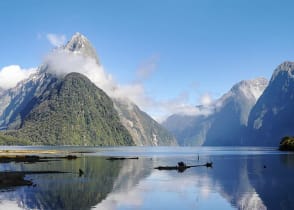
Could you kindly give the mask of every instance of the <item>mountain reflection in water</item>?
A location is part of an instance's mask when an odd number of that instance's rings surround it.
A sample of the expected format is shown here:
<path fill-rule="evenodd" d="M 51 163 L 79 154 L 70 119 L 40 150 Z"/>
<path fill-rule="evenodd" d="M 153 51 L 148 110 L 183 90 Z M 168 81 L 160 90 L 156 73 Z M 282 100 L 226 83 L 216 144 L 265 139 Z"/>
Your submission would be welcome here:
<path fill-rule="evenodd" d="M 39 171 L 46 170 L 72 172 L 65 174 L 39 174 L 27 175 L 25 179 L 32 180 L 36 186 L 26 186 L 13 188 L 0 192 L 0 209 L 12 207 L 17 207 L 21 209 L 294 209 L 294 183 L 293 179 L 294 169 L 294 154 L 276 151 L 272 149 L 257 148 L 246 150 L 238 148 L 182 148 L 144 148 L 144 153 L 142 148 L 128 149 L 128 155 L 133 154 L 139 156 L 139 160 L 120 160 L 112 161 L 106 160 L 107 155 L 111 156 L 115 153 L 122 156 L 121 148 L 110 148 L 108 155 L 107 148 L 103 150 L 103 157 L 100 152 L 73 160 L 63 160 L 30 164 L 16 163 L 0 164 L 1 171 L 7 170 L 24 171 Z M 190 168 L 181 173 L 174 171 L 158 171 L 153 168 L 162 165 L 176 165 L 180 160 L 190 165 L 213 161 L 213 168 L 200 167 Z M 78 173 L 79 169 L 83 169 L 84 173 L 80 178 Z M 201 154 L 198 162 L 197 154 Z"/>

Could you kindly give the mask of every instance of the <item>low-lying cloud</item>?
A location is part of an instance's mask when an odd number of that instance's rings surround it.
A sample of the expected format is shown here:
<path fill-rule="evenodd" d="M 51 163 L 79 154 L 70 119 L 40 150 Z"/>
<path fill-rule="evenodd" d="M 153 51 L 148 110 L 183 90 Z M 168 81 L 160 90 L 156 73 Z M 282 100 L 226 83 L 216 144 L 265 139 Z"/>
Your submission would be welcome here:
<path fill-rule="evenodd" d="M 88 57 L 84 57 L 83 55 L 74 53 L 70 51 L 64 50 L 55 50 L 46 57 L 44 61 L 48 66 L 48 71 L 60 77 L 64 76 L 69 73 L 74 72 L 80 73 L 86 76 L 98 87 L 104 90 L 109 96 L 117 98 L 127 98 L 135 103 L 142 108 L 151 108 L 154 104 L 153 100 L 146 93 L 143 84 L 138 82 L 134 82 L 130 84 L 122 85 L 115 81 L 111 74 L 107 73 L 101 65 L 97 64 L 96 60 L 92 58 Z"/>
<path fill-rule="evenodd" d="M 112 75 L 106 72 L 103 66 L 99 65 L 95 59 L 90 57 L 86 57 L 81 54 L 76 53 L 60 48 L 52 52 L 44 58 L 44 63 L 48 65 L 48 71 L 60 77 L 62 77 L 69 73 L 74 72 L 80 73 L 86 76 L 98 87 L 104 90 L 110 97 L 128 99 L 133 102 L 159 122 L 162 121 L 172 114 L 177 113 L 188 115 L 206 115 L 210 114 L 210 109 L 205 109 L 194 106 L 189 103 L 189 93 L 185 92 L 169 100 L 157 100 L 147 92 L 144 83 L 155 71 L 158 60 L 158 56 L 154 56 L 142 64 L 134 76 L 135 79 L 130 84 L 120 84 L 114 79 Z M 0 88 L 6 89 L 14 87 L 18 82 L 29 77 L 30 74 L 36 72 L 36 68 L 27 69 L 23 69 L 19 66 L 13 65 L 2 68 L 0 72 Z M 199 99 L 202 105 L 209 105 L 212 100 L 208 94 Z M 52 44 L 59 45 L 63 39 L 62 37 L 59 43 L 58 39 L 54 36 L 51 36 L 52 40 Z"/>
<path fill-rule="evenodd" d="M 143 110 L 149 114 L 158 121 L 162 121 L 171 114 L 178 113 L 188 115 L 207 115 L 211 113 L 209 109 L 200 109 L 197 107 L 189 104 L 189 95 L 187 92 L 179 95 L 172 99 L 166 100 L 156 100 L 155 98 L 148 94 L 144 86 L 144 82 L 154 73 L 157 63 L 158 57 L 154 56 L 137 69 L 134 82 L 127 84 L 120 84 L 114 80 L 113 76 L 104 70 L 103 66 L 99 65 L 94 58 L 85 57 L 81 54 L 74 53 L 70 51 L 58 49 L 52 52 L 45 59 L 45 63 L 49 66 L 48 70 L 52 73 L 61 76 L 65 75 L 72 72 L 77 72 L 86 76 L 98 87 L 102 89 L 110 96 L 116 98 L 126 98 L 130 100 L 140 107 Z M 200 100 L 201 104 L 205 106 L 210 104 L 213 101 L 209 94 L 205 94 Z"/>
<path fill-rule="evenodd" d="M 200 98 L 200 101 L 201 105 L 206 106 L 210 106 L 208 105 L 212 104 L 213 100 L 212 96 L 208 93 L 204 93 Z"/>
<path fill-rule="evenodd" d="M 84 57 L 84 56 L 80 54 L 76 54 L 70 51 L 64 50 L 59 49 L 52 52 L 45 58 L 44 63 L 48 65 L 48 71 L 60 77 L 67 75 L 68 73 L 75 72 L 80 73 L 86 76 L 97 86 L 102 89 L 109 94 L 112 94 L 117 88 L 116 82 L 113 79 L 111 75 L 107 73 L 101 65 L 97 64 L 96 60 L 92 58 L 88 57 Z"/>
<path fill-rule="evenodd" d="M 0 88 L 4 89 L 8 89 L 16 86 L 18 82 L 19 82 L 27 78 L 32 74 L 36 72 L 36 68 L 32 68 L 26 69 L 19 67 L 21 66 L 15 65 L 12 65 L 4 67 L 0 70 Z"/>

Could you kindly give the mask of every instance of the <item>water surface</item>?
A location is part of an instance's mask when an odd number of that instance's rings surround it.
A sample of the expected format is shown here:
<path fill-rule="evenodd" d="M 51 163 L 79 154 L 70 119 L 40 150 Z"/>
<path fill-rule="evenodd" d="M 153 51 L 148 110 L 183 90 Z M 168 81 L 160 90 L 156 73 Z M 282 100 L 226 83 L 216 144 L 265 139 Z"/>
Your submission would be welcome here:
<path fill-rule="evenodd" d="M 117 147 L 99 148 L 77 147 L 2 147 L 1 149 L 53 149 L 90 152 L 75 160 L 62 160 L 30 164 L 20 163 L 9 163 L 0 165 L 1 171 L 56 170 L 70 172 L 65 174 L 37 174 L 27 175 L 26 179 L 33 181 L 34 186 L 28 186 L 0 189 L 0 209 L 144 209 L 294 209 L 294 153 L 278 151 L 274 148 L 232 147 Z M 177 171 L 160 171 L 153 168 L 162 165 L 176 165 L 180 160 L 189 165 L 201 164 L 212 161 L 214 168 L 198 167 L 188 169 L 181 173 Z M 123 160 L 111 161 L 105 159 L 110 156 L 138 156 L 139 160 Z M 83 175 L 79 176 L 79 169 L 84 171 Z"/>

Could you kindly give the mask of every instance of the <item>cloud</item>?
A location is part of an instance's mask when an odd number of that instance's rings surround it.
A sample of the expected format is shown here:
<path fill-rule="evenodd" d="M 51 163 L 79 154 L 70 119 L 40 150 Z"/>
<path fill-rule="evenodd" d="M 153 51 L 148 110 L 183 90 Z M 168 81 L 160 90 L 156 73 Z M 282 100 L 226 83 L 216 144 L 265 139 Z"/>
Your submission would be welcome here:
<path fill-rule="evenodd" d="M 36 68 L 24 69 L 17 65 L 12 65 L 4 67 L 0 70 L 0 88 L 7 89 L 11 88 L 16 86 L 17 83 L 27 78 L 32 74 L 36 72 Z"/>
<path fill-rule="evenodd" d="M 64 35 L 59 35 L 50 33 L 46 35 L 46 37 L 51 44 L 55 47 L 57 47 L 61 46 L 65 43 L 66 39 L 66 36 Z"/>
<path fill-rule="evenodd" d="M 72 72 L 77 72 L 86 76 L 98 87 L 104 90 L 110 97 L 128 99 L 133 102 L 150 115 L 156 120 L 160 122 L 164 120 L 172 114 L 177 113 L 188 115 L 208 115 L 211 113 L 211 109 L 207 108 L 201 108 L 194 106 L 189 103 L 189 98 L 190 96 L 188 92 L 184 92 L 171 99 L 165 100 L 157 100 L 147 92 L 143 83 L 147 79 L 154 73 L 158 61 L 158 57 L 154 56 L 148 60 L 138 69 L 135 81 L 129 84 L 120 84 L 114 80 L 112 75 L 106 72 L 104 68 L 97 63 L 95 59 L 61 49 L 55 50 L 46 57 L 44 62 L 49 66 L 48 71 L 59 76 L 63 76 Z M 208 106 L 212 100 L 209 94 L 204 94 L 201 99 L 203 105 Z"/>
<path fill-rule="evenodd" d="M 89 57 L 85 57 L 81 54 L 74 53 L 60 48 L 58 48 L 44 58 L 44 63 L 49 65 L 48 71 L 59 76 L 63 76 L 72 72 L 77 72 L 86 76 L 100 88 L 104 90 L 109 96 L 117 98 L 127 98 L 133 102 L 150 115 L 156 120 L 161 121 L 170 115 L 176 113 L 191 115 L 203 114 L 203 111 L 189 103 L 190 94 L 188 92 L 184 92 L 173 98 L 166 100 L 157 99 L 152 95 L 149 94 L 144 84 L 156 71 L 159 60 L 159 55 L 154 55 L 142 62 L 134 76 L 133 82 L 128 84 L 121 84 L 114 80 L 113 76 L 105 71 L 104 67 L 96 63 L 95 59 Z M 1 69 L 0 76 L 0 88 L 7 89 L 15 86 L 20 81 L 27 78 L 32 73 L 36 71 L 36 68 L 28 69 L 23 69 L 19 66 L 13 65 Z M 37 38 L 42 40 L 45 36 L 53 46 L 58 47 L 64 44 L 66 40 L 66 36 L 52 33 L 44 34 L 38 32 Z M 200 100 L 202 105 L 208 105 L 211 101 L 209 95 L 204 95 Z"/>
<path fill-rule="evenodd" d="M 213 100 L 212 96 L 208 93 L 204 93 L 200 98 L 200 104 L 205 106 L 210 105 L 213 101 Z"/>
<path fill-rule="evenodd" d="M 172 114 L 177 114 L 191 116 L 198 116 L 202 115 L 203 116 L 207 116 L 213 113 L 214 112 L 214 108 L 213 104 L 197 106 L 193 105 L 190 104 L 189 99 L 189 93 L 187 92 L 183 92 L 174 98 L 164 101 L 158 101 L 155 107 L 156 107 L 156 111 L 159 111 L 159 113 L 156 113 L 152 116 L 156 116 L 155 118 L 158 122 L 162 122 L 168 117 Z"/>
<path fill-rule="evenodd" d="M 76 54 L 70 51 L 59 49 L 54 51 L 44 58 L 44 63 L 48 65 L 48 71 L 61 77 L 69 73 L 74 72 L 80 73 L 86 76 L 98 87 L 102 89 L 110 96 L 116 98 L 127 98 L 138 105 L 141 109 L 148 110 L 158 103 L 156 102 L 146 93 L 144 85 L 140 82 L 136 82 L 124 85 L 120 84 L 114 80 L 111 74 L 107 73 L 101 65 L 97 64 L 96 60 L 92 58 L 84 56 L 80 54 Z M 147 76 L 147 71 L 145 71 L 144 77 Z"/>
<path fill-rule="evenodd" d="M 48 71 L 52 73 L 62 77 L 69 73 L 74 72 L 80 73 L 88 77 L 97 86 L 102 89 L 107 93 L 112 95 L 113 91 L 117 88 L 117 86 L 111 75 L 105 72 L 104 68 L 98 64 L 95 59 L 89 57 L 85 57 L 79 54 L 76 54 L 72 52 L 60 49 L 54 51 L 45 57 L 44 63 L 48 65 Z"/>
<path fill-rule="evenodd" d="M 141 65 L 138 69 L 136 73 L 136 82 L 142 82 L 146 80 L 152 75 L 156 68 L 157 64 L 159 60 L 159 56 L 154 55 L 149 59 L 147 60 L 143 63 Z"/>

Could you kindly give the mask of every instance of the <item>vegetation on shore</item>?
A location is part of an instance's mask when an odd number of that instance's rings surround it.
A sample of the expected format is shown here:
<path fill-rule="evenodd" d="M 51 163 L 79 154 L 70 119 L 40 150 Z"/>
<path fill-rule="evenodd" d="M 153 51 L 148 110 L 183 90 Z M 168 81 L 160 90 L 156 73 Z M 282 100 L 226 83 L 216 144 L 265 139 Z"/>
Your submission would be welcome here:
<path fill-rule="evenodd" d="M 294 137 L 286 136 L 282 138 L 279 146 L 279 150 L 284 151 L 294 151 Z"/>
<path fill-rule="evenodd" d="M 5 135 L 5 133 L 1 132 L 0 133 L 0 145 L 9 145 L 7 146 L 14 145 L 18 145 L 23 146 L 31 144 L 26 140 L 19 138 L 18 138 L 11 136 Z"/>

